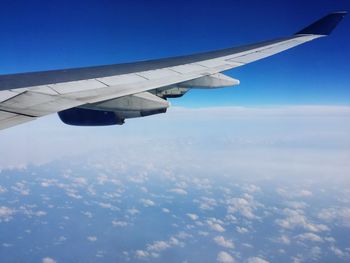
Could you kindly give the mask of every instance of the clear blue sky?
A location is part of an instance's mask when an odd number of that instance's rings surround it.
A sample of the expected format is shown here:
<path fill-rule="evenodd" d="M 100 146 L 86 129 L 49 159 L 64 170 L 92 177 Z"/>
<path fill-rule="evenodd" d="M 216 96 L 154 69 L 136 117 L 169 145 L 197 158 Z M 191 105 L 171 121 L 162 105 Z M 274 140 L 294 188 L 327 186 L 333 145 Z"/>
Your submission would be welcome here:
<path fill-rule="evenodd" d="M 0 74 L 86 66 L 115 63 L 173 56 L 245 44 L 291 34 L 331 11 L 340 10 L 350 10 L 350 2 L 345 0 L 328 0 L 306 1 L 297 0 L 243 1 L 232 0 L 198 1 L 117 1 L 86 0 L 82 1 L 1 1 L 0 8 Z M 172 101 L 174 105 L 199 107 L 205 106 L 240 105 L 330 104 L 345 105 L 350 104 L 350 82 L 349 78 L 350 66 L 350 15 L 343 22 L 331 37 L 319 40 L 256 63 L 230 71 L 228 74 L 241 80 L 241 86 L 231 89 L 208 91 L 193 91 L 181 99 Z"/>

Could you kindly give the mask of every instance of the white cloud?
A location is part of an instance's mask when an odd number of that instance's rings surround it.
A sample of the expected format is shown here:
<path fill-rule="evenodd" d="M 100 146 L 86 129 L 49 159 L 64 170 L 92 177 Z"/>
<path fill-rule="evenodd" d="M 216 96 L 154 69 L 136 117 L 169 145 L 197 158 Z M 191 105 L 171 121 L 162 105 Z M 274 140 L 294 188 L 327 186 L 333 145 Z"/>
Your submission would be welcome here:
<path fill-rule="evenodd" d="M 94 242 L 97 241 L 97 237 L 95 236 L 88 236 L 87 238 L 90 242 Z"/>
<path fill-rule="evenodd" d="M 3 188 L 0 184 L 0 194 L 7 192 L 7 190 L 4 186 Z"/>
<path fill-rule="evenodd" d="M 152 200 L 148 199 L 141 199 L 140 202 L 146 207 L 156 206 L 155 205 L 155 204 Z"/>
<path fill-rule="evenodd" d="M 38 211 L 33 213 L 35 214 L 33 215 L 40 217 L 47 215 L 47 212 L 43 211 Z"/>
<path fill-rule="evenodd" d="M 0 167 L 15 167 L 32 163 L 40 164 L 49 162 L 58 158 L 67 157 L 87 152 L 91 153 L 101 149 L 111 149 L 113 145 L 118 145 L 119 154 L 124 160 L 150 161 L 155 159 L 169 163 L 171 161 L 181 161 L 183 156 L 179 155 L 177 151 L 170 153 L 157 147 L 158 153 L 151 147 L 153 143 L 158 141 L 160 146 L 172 139 L 175 141 L 191 134 L 195 134 L 199 139 L 208 138 L 224 138 L 230 133 L 229 142 L 253 145 L 255 141 L 266 142 L 268 146 L 273 146 L 275 143 L 284 142 L 298 146 L 305 145 L 307 139 L 312 139 L 311 144 L 325 146 L 324 142 L 337 143 L 337 148 L 342 141 L 346 143 L 344 147 L 348 146 L 347 136 L 349 129 L 346 125 L 349 115 L 350 107 L 342 106 L 280 106 L 278 107 L 231 107 L 192 109 L 176 108 L 170 109 L 166 116 L 158 115 L 144 120 L 140 118 L 134 122 L 130 121 L 123 129 L 103 128 L 104 129 L 91 128 L 94 132 L 84 129 L 73 129 L 60 123 L 56 115 L 45 117 L 37 121 L 3 131 L 0 139 L 1 153 Z M 285 163 L 271 163 L 276 158 L 268 158 L 269 155 L 281 153 L 281 151 L 272 152 L 270 147 L 265 156 L 258 155 L 254 149 L 246 154 L 239 153 L 226 155 L 225 161 L 229 158 L 239 173 L 240 168 L 249 164 L 248 170 L 256 174 L 257 169 L 270 167 L 274 164 L 278 171 L 278 175 L 289 171 Z M 284 161 L 291 160 L 291 153 L 294 157 L 292 166 L 303 173 L 311 171 L 313 175 L 320 170 L 325 175 L 324 167 L 331 168 L 338 174 L 348 171 L 345 160 L 337 168 L 335 160 L 339 153 L 331 157 L 328 163 L 320 163 L 320 158 L 310 158 L 304 149 L 299 156 L 290 152 L 279 160 Z M 33 131 L 28 138 L 22 138 L 18 136 L 29 129 Z M 126 169 L 127 164 L 120 161 L 118 164 L 121 169 Z M 56 142 L 63 140 L 70 145 L 69 149 L 64 145 Z M 36 149 L 29 155 L 27 149 Z M 208 129 L 201 128 L 204 121 Z M 311 127 L 320 133 L 310 132 Z M 262 119 L 266 121 L 264 126 L 260 125 Z M 45 136 L 48 134 L 55 134 L 55 136 Z M 145 137 L 150 139 L 143 143 Z M 11 152 L 5 149 L 16 149 Z M 233 136 L 232 128 L 236 128 Z M 225 156 L 217 156 L 218 160 Z M 229 147 L 233 143 L 224 145 Z M 227 162 L 220 162 L 228 166 Z M 95 140 L 97 135 L 100 140 Z M 219 129 L 211 129 L 219 126 Z M 142 132 L 145 128 L 148 132 Z M 169 131 L 173 131 L 170 137 Z M 210 164 L 202 164 L 206 167 Z M 207 136 L 210 131 L 211 137 Z M 292 128 L 298 126 L 297 130 Z M 304 157 L 309 157 L 306 161 Z"/>
<path fill-rule="evenodd" d="M 141 259 L 146 259 L 150 257 L 154 257 L 155 258 L 159 257 L 160 253 L 165 250 L 171 248 L 171 247 L 180 246 L 180 247 L 184 245 L 184 243 L 175 237 L 171 236 L 168 241 L 167 239 L 166 241 L 162 240 L 158 241 L 154 241 L 153 243 L 149 244 L 146 245 L 146 249 L 142 250 L 136 250 L 135 253 L 135 257 Z"/>
<path fill-rule="evenodd" d="M 165 213 L 170 213 L 170 210 L 166 208 L 162 208 L 162 211 Z"/>
<path fill-rule="evenodd" d="M 130 208 L 132 209 L 128 209 L 127 212 L 132 215 L 135 215 L 141 212 L 139 210 L 135 208 Z"/>
<path fill-rule="evenodd" d="M 5 221 L 3 222 L 7 222 L 11 220 L 12 219 L 15 212 L 15 210 L 11 208 L 5 206 L 1 206 L 0 209 L 0 222 Z"/>
<path fill-rule="evenodd" d="M 207 224 L 209 225 L 212 230 L 219 232 L 225 232 L 225 228 L 221 225 L 222 223 L 222 221 L 214 218 L 212 219 L 207 220 Z"/>
<path fill-rule="evenodd" d="M 230 239 L 226 239 L 222 236 L 216 236 L 214 239 L 215 243 L 219 245 L 220 246 L 227 248 L 231 248 L 232 249 L 234 248 L 234 244 L 232 240 Z"/>
<path fill-rule="evenodd" d="M 2 243 L 2 246 L 6 248 L 13 247 L 13 244 L 7 243 Z"/>
<path fill-rule="evenodd" d="M 300 263 L 305 262 L 304 259 L 304 257 L 300 254 L 297 255 L 292 257 L 291 256 L 292 263 Z"/>
<path fill-rule="evenodd" d="M 330 248 L 330 249 L 338 258 L 342 258 L 342 259 L 346 258 L 350 258 L 350 254 L 347 252 L 342 251 L 342 250 L 337 247 L 333 245 Z M 350 251 L 350 249 L 347 250 Z"/>
<path fill-rule="evenodd" d="M 82 211 L 82 214 L 89 218 L 92 218 L 93 216 L 93 214 L 92 213 L 88 211 L 84 211 L 83 213 Z"/>
<path fill-rule="evenodd" d="M 42 259 L 42 263 L 56 263 L 56 259 L 55 261 L 54 259 L 49 257 L 46 257 Z"/>
<path fill-rule="evenodd" d="M 249 193 L 251 193 L 260 192 L 261 190 L 261 188 L 260 187 L 253 184 L 251 184 L 246 186 L 245 187 L 244 185 L 243 190 Z"/>
<path fill-rule="evenodd" d="M 317 232 L 326 231 L 330 229 L 325 225 L 323 224 L 316 224 L 312 223 L 307 219 L 302 210 L 295 210 L 287 208 L 282 211 L 287 216 L 283 219 L 278 219 L 274 221 L 281 227 L 287 229 L 293 229 L 297 227 L 301 227 L 308 231 Z"/>
<path fill-rule="evenodd" d="M 140 172 L 139 174 L 131 176 L 128 177 L 128 180 L 134 183 L 141 184 L 142 184 L 148 180 L 149 179 L 148 174 L 147 172 Z"/>
<path fill-rule="evenodd" d="M 113 226 L 120 227 L 124 227 L 128 226 L 128 222 L 124 221 L 113 220 L 112 222 Z"/>
<path fill-rule="evenodd" d="M 294 209 L 303 209 L 307 207 L 308 207 L 307 203 L 300 201 L 289 201 L 285 203 L 287 204 L 287 206 Z"/>
<path fill-rule="evenodd" d="M 295 193 L 297 195 L 295 196 L 302 197 L 309 197 L 313 195 L 311 191 L 303 189 L 304 190 L 301 190 Z"/>
<path fill-rule="evenodd" d="M 154 251 L 159 252 L 168 248 L 170 248 L 170 244 L 168 242 L 164 241 L 155 241 L 155 242 L 147 246 L 147 250 L 152 251 Z"/>
<path fill-rule="evenodd" d="M 118 211 L 121 210 L 117 207 L 111 204 L 112 203 L 99 202 L 98 205 L 103 208 L 112 210 L 113 211 Z"/>
<path fill-rule="evenodd" d="M 308 241 L 319 242 L 323 242 L 323 239 L 319 236 L 313 233 L 309 232 L 307 233 L 305 233 L 297 235 L 296 238 L 301 241 Z"/>
<path fill-rule="evenodd" d="M 197 233 L 201 236 L 208 236 L 209 234 L 209 232 L 204 231 L 200 231 Z"/>
<path fill-rule="evenodd" d="M 135 256 L 140 259 L 144 259 L 149 257 L 150 255 L 150 253 L 144 250 L 138 250 L 135 252 Z"/>
<path fill-rule="evenodd" d="M 318 214 L 318 218 L 325 221 L 330 223 L 333 222 L 337 222 L 341 224 L 342 226 L 349 227 L 350 229 L 350 208 L 346 207 L 335 207 L 337 208 L 332 208 L 322 209 L 320 213 Z"/>
<path fill-rule="evenodd" d="M 82 177 L 74 177 L 76 178 L 72 178 L 72 182 L 73 182 L 75 186 L 79 186 L 82 187 L 86 185 L 87 185 L 87 181 L 86 178 Z"/>
<path fill-rule="evenodd" d="M 250 257 L 249 259 L 248 257 L 247 263 L 268 263 L 270 262 L 266 260 L 259 257 Z"/>
<path fill-rule="evenodd" d="M 217 203 L 215 199 L 206 197 L 201 197 L 200 200 L 196 200 L 193 202 L 199 203 L 199 208 L 202 210 L 213 210 L 217 205 Z"/>
<path fill-rule="evenodd" d="M 277 188 L 276 191 L 278 194 L 284 197 L 289 198 L 297 198 L 306 197 L 310 197 L 314 194 L 309 190 L 305 189 L 298 190 L 295 190 L 283 188 Z"/>
<path fill-rule="evenodd" d="M 320 247 L 316 246 L 315 246 L 311 248 L 310 253 L 311 258 L 316 261 L 317 259 L 318 261 L 321 257 L 322 251 Z"/>
<path fill-rule="evenodd" d="M 255 201 L 253 197 L 251 195 L 245 194 L 244 197 L 240 198 L 233 198 L 226 200 L 227 205 L 228 203 L 227 212 L 230 214 L 238 213 L 247 218 L 248 219 L 254 219 L 258 217 L 254 214 L 254 210 L 256 210 L 261 204 Z"/>
<path fill-rule="evenodd" d="M 222 251 L 218 253 L 217 257 L 217 261 L 221 263 L 231 263 L 235 262 L 234 258 L 228 253 L 224 251 Z"/>
<path fill-rule="evenodd" d="M 186 239 L 192 237 L 192 235 L 183 231 L 181 231 L 175 235 L 175 237 L 183 240 L 184 239 Z"/>
<path fill-rule="evenodd" d="M 236 230 L 238 233 L 243 234 L 247 233 L 250 231 L 246 228 L 244 227 L 240 227 L 238 226 L 237 225 Z"/>
<path fill-rule="evenodd" d="M 175 193 L 179 195 L 187 195 L 187 193 L 184 189 L 180 188 L 172 188 L 174 189 L 170 189 L 169 192 Z"/>
<path fill-rule="evenodd" d="M 198 215 L 190 213 L 187 213 L 187 216 L 191 219 L 195 221 L 196 220 L 199 218 Z"/>
<path fill-rule="evenodd" d="M 277 238 L 274 240 L 275 242 L 287 245 L 289 245 L 291 242 L 290 238 L 286 235 L 281 235 L 281 236 Z"/>
<path fill-rule="evenodd" d="M 30 192 L 26 185 L 26 182 L 24 181 L 20 182 L 15 183 L 15 185 L 10 188 L 15 191 L 21 195 L 25 196 L 29 195 Z"/>

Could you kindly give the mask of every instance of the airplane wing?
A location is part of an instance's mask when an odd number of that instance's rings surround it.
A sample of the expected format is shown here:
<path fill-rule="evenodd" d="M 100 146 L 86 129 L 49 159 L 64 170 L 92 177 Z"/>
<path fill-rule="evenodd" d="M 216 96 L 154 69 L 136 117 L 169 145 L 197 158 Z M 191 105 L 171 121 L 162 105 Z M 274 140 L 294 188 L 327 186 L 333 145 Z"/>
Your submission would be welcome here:
<path fill-rule="evenodd" d="M 315 39 L 329 35 L 346 14 L 346 12 L 334 12 L 322 18 L 304 29 L 289 37 L 249 45 L 186 56 L 122 64 L 50 71 L 4 75 L 0 75 L 0 129 L 4 129 L 15 125 L 33 120 L 39 117 L 58 112 L 59 116 L 63 122 L 73 125 L 92 126 L 123 124 L 125 119 L 146 116 L 165 112 L 169 106 L 167 98 L 180 97 L 192 88 L 214 88 L 238 85 L 239 81 L 222 74 L 222 72 L 262 59 Z"/>

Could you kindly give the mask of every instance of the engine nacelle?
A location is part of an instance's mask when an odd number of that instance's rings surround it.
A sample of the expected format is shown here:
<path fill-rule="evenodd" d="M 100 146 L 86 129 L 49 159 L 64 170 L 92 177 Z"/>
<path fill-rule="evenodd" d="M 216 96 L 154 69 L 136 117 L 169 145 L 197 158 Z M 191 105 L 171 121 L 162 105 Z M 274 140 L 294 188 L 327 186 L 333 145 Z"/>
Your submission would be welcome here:
<path fill-rule="evenodd" d="M 121 125 L 124 123 L 124 119 L 117 115 L 115 112 L 109 111 L 94 110 L 82 108 L 73 108 L 59 112 L 58 113 L 60 118 L 65 124 L 77 126 L 100 126 L 117 125 Z"/>
<path fill-rule="evenodd" d="M 61 120 L 68 125 L 83 126 L 96 126 L 119 125 L 124 124 L 124 119 L 132 118 L 143 117 L 166 112 L 169 106 L 169 102 L 153 94 L 146 92 L 123 97 L 102 102 L 93 104 L 87 104 L 80 107 L 70 109 L 59 112 L 58 114 Z"/>
<path fill-rule="evenodd" d="M 120 125 L 124 124 L 124 120 L 130 118 L 144 117 L 157 114 L 165 113 L 167 110 L 166 108 L 154 110 L 130 111 L 114 111 L 95 110 L 83 108 L 70 108 L 72 109 L 65 110 L 58 113 L 61 120 L 66 124 L 76 126 L 99 126 Z"/>

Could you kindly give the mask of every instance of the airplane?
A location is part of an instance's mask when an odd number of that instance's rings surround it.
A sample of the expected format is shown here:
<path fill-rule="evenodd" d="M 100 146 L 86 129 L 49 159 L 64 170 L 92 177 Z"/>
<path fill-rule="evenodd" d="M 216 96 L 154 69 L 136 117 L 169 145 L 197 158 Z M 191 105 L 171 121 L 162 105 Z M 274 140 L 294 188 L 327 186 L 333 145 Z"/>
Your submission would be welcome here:
<path fill-rule="evenodd" d="M 191 89 L 199 88 L 206 89 L 226 87 L 239 85 L 240 81 L 225 75 L 222 72 L 268 57 L 299 45 L 329 35 L 348 12 L 340 11 L 329 14 L 291 36 L 239 47 L 235 47 L 197 54 L 130 63 L 57 70 L 48 71 L 0 75 L 0 129 L 4 129 L 39 118 L 48 114 L 57 113 L 60 119 L 68 125 L 85 126 L 123 125 L 126 119 L 165 113 L 170 105 L 167 99 L 181 97 Z"/>

